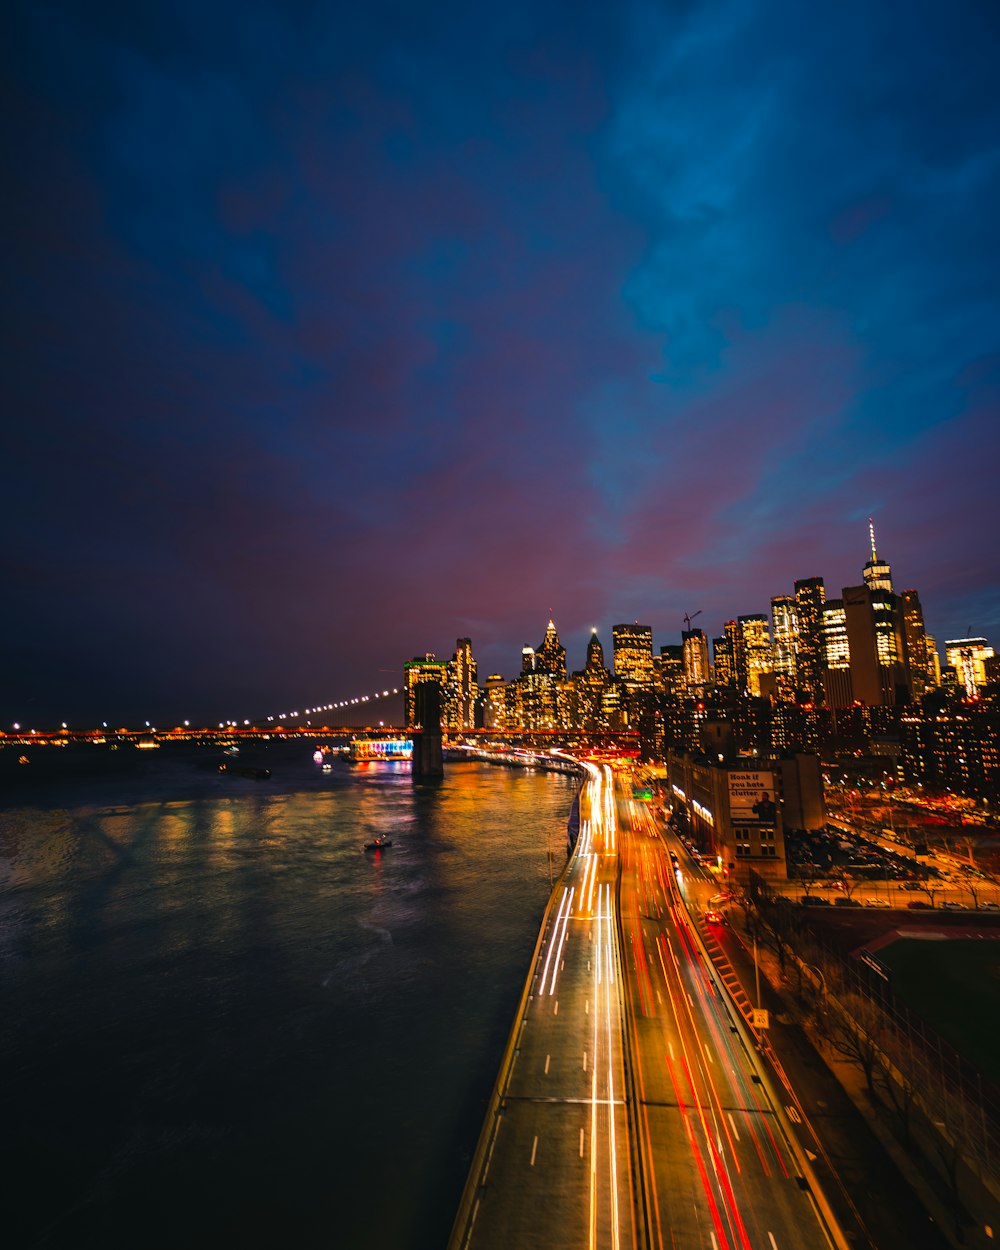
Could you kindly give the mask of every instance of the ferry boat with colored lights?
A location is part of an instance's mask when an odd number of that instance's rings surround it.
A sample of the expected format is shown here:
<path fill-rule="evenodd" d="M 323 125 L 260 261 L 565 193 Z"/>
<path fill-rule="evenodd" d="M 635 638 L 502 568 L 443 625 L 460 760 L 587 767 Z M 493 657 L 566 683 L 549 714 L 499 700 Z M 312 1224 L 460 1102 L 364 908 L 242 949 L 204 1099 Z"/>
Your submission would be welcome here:
<path fill-rule="evenodd" d="M 360 738 L 351 740 L 350 749 L 350 758 L 355 761 L 366 762 L 411 760 L 413 753 L 413 739 L 376 739 Z"/>

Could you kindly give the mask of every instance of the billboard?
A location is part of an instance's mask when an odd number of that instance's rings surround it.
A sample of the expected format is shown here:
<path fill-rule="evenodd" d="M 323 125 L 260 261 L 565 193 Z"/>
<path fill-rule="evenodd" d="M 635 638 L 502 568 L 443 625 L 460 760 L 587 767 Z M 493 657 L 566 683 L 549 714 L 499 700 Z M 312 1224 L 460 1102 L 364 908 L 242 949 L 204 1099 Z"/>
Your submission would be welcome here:
<path fill-rule="evenodd" d="M 731 822 L 735 825 L 775 826 L 777 815 L 773 771 L 732 771 L 728 773 L 730 816 Z"/>

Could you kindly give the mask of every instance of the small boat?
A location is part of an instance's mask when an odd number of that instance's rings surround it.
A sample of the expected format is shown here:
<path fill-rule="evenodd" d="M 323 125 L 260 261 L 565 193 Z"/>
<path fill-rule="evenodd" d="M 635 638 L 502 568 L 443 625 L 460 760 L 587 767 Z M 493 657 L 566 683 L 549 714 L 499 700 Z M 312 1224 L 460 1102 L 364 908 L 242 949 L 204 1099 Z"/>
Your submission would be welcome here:
<path fill-rule="evenodd" d="M 267 768 L 237 765 L 233 763 L 224 762 L 218 765 L 218 771 L 221 772 L 253 779 L 262 780 L 271 778 L 271 770 Z"/>
<path fill-rule="evenodd" d="M 372 852 L 390 848 L 392 847 L 392 841 L 380 835 L 372 841 L 365 844 L 364 849 L 367 852 Z"/>

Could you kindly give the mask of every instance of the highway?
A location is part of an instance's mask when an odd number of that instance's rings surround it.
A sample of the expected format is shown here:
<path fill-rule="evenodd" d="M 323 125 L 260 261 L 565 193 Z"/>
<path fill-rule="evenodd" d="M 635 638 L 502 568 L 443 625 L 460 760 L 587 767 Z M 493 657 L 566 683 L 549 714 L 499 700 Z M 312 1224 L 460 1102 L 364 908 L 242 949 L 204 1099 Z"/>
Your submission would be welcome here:
<path fill-rule="evenodd" d="M 616 779 L 610 767 L 587 764 L 577 848 L 551 900 L 451 1238 L 450 1250 L 532 1250 L 557 1246 L 564 1250 L 809 1250 L 846 1245 L 840 1232 L 828 1235 L 816 1204 L 822 1200 L 778 1100 L 772 1104 L 751 1036 L 728 1003 L 681 898 L 667 846 L 655 830 L 647 806 L 632 801 L 629 777 Z"/>
<path fill-rule="evenodd" d="M 783 1122 L 783 1113 L 770 1103 L 756 1053 L 746 1043 L 726 998 L 714 980 L 698 936 L 681 899 L 668 849 L 655 830 L 647 808 L 620 796 L 621 911 L 628 1015 L 638 1097 L 637 1124 L 641 1147 L 651 1245 L 657 1250 L 685 1247 L 719 1250 L 794 1250 L 831 1245 Z"/>
<path fill-rule="evenodd" d="M 549 1250 L 553 1247 L 620 1250 L 638 1246 L 626 1104 L 618 945 L 614 911 L 617 873 L 617 832 L 611 771 L 590 765 L 581 797 L 581 827 L 576 849 L 548 911 L 450 1243 L 454 1250 Z"/>

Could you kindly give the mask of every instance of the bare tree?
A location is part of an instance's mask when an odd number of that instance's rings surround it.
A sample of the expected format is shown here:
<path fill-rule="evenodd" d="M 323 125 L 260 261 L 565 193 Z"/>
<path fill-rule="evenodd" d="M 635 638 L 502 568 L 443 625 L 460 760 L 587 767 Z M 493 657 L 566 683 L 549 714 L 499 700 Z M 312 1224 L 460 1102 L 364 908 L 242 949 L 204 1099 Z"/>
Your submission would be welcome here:
<path fill-rule="evenodd" d="M 914 887 L 926 895 L 931 906 L 935 906 L 935 898 L 942 888 L 940 882 L 933 878 L 922 878 L 914 881 Z"/>
<path fill-rule="evenodd" d="M 879 1087 L 886 1096 L 889 1104 L 898 1120 L 903 1142 L 909 1148 L 912 1144 L 912 1115 L 916 1092 L 912 1081 L 902 1072 L 892 1067 L 887 1058 L 883 1057 L 876 1070 L 876 1077 Z"/>
<path fill-rule="evenodd" d="M 877 1007 L 862 995 L 849 991 L 840 993 L 837 1003 L 829 1005 L 819 1021 L 821 1039 L 839 1055 L 858 1066 L 863 1072 L 869 1094 L 873 1101 L 879 1101 L 874 1079 L 877 1066 L 881 1060 L 881 1053 L 877 1041 L 882 1026 L 881 1013 Z"/>

